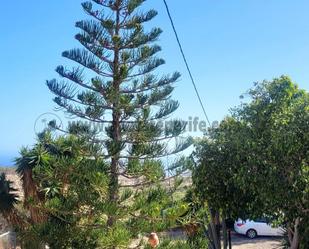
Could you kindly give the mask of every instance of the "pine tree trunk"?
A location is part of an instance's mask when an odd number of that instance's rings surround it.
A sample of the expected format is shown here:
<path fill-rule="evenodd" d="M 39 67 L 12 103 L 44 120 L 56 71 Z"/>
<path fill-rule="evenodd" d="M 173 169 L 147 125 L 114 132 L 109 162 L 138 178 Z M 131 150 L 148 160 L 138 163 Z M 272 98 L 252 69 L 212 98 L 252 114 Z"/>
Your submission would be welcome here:
<path fill-rule="evenodd" d="M 112 116 L 113 120 L 112 122 L 113 130 L 113 143 L 117 143 L 121 140 L 120 127 L 120 114 L 118 109 L 119 101 L 120 80 L 119 73 L 119 48 L 115 45 L 113 66 L 114 64 L 113 73 L 114 74 L 113 81 L 113 86 L 115 94 L 115 98 L 114 100 L 113 107 L 114 107 Z M 115 207 L 117 207 L 119 187 L 118 176 L 119 154 L 118 151 L 112 156 L 111 165 L 111 180 L 109 188 L 109 199 L 111 204 Z M 115 36 L 119 36 L 120 14 L 120 1 L 118 0 L 116 3 L 117 8 L 116 15 L 116 21 Z M 116 223 L 116 218 L 114 215 L 110 215 L 108 219 L 108 226 L 112 226 Z"/>

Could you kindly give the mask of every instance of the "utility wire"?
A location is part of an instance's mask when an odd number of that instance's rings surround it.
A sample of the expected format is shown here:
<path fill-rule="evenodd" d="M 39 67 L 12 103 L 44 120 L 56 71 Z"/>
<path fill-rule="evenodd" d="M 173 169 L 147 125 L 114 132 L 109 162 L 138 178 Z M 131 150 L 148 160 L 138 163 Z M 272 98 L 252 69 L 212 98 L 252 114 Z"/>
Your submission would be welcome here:
<path fill-rule="evenodd" d="M 167 13 L 171 23 L 178 45 L 183 58 L 185 64 L 190 77 L 192 83 L 196 94 L 198 98 L 199 102 L 201 106 L 206 119 L 210 127 L 211 127 L 211 124 L 205 109 L 199 93 L 197 87 L 187 60 L 183 49 L 181 43 L 172 17 L 170 12 L 169 7 L 166 0 L 163 0 L 164 4 L 166 8 Z"/>

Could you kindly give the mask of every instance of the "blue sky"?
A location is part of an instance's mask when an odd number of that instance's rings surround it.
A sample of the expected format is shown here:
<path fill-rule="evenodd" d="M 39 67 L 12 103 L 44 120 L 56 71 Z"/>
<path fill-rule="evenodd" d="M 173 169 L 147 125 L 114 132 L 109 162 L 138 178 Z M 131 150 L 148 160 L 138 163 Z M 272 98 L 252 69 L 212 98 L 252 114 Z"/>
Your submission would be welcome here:
<path fill-rule="evenodd" d="M 177 0 L 168 0 L 181 39 L 208 114 L 211 120 L 221 120 L 228 112 L 229 108 L 239 104 L 239 96 L 252 86 L 252 82 L 275 78 L 286 73 L 303 88 L 309 90 L 309 0 L 261 0 L 257 1 L 241 0 L 196 0 L 191 3 Z M 78 0 L 67 0 L 39 1 L 30 0 L 26 1 L 4 1 L 1 5 L 0 28 L 1 32 L 0 47 L 1 56 L 0 61 L 0 111 L 1 115 L 0 130 L 0 165 L 10 165 L 21 146 L 34 144 L 34 124 L 37 117 L 46 112 L 52 112 L 55 106 L 52 100 L 52 96 L 45 85 L 45 80 L 57 77 L 54 68 L 59 64 L 70 65 L 61 56 L 62 51 L 79 46 L 73 37 L 76 32 L 74 25 L 75 21 L 86 18 Z M 145 6 L 157 9 L 160 15 L 151 23 L 165 30 L 159 41 L 163 49 L 161 56 L 166 59 L 167 65 L 157 71 L 159 73 L 180 71 L 183 76 L 174 93 L 174 98 L 179 100 L 181 105 L 175 116 L 186 119 L 190 116 L 204 118 L 184 66 L 161 0 L 148 0 Z"/>

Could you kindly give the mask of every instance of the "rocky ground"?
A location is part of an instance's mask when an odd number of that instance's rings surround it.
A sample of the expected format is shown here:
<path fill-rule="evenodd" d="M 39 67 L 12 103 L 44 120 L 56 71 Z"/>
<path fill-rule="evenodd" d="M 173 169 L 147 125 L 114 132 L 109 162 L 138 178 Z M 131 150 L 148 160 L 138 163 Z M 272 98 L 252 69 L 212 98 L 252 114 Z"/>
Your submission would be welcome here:
<path fill-rule="evenodd" d="M 8 168 L 0 167 L 0 174 L 3 173 L 5 173 L 8 179 L 13 182 L 13 187 L 18 190 L 17 191 L 16 194 L 21 198 L 23 197 L 22 190 L 21 181 L 18 175 L 16 174 L 15 169 L 16 168 Z M 0 214 L 0 235 L 8 231 L 9 229 L 9 228 L 6 222 Z"/>
<path fill-rule="evenodd" d="M 0 167 L 0 174 L 3 173 L 5 173 L 7 177 L 7 179 L 13 182 L 13 187 L 18 190 L 17 191 L 18 197 L 19 195 L 21 199 L 23 196 L 22 190 L 22 186 L 20 178 L 17 174 L 14 167 L 8 168 L 10 167 Z"/>

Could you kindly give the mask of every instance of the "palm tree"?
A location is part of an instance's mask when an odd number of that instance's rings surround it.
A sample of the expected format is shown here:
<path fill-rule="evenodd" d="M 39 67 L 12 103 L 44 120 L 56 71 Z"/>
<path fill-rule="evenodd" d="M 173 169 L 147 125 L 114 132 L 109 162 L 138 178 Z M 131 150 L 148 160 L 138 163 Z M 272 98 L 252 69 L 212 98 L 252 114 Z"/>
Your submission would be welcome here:
<path fill-rule="evenodd" d="M 37 206 L 40 203 L 41 199 L 39 194 L 38 187 L 34 179 L 33 175 L 33 171 L 34 167 L 43 166 L 46 154 L 39 143 L 34 148 L 30 150 L 26 148 L 22 148 L 20 152 L 20 157 L 15 159 L 15 162 L 17 167 L 16 171 L 20 176 L 22 181 L 22 185 L 24 193 L 24 207 L 29 210 L 30 214 L 31 221 L 34 223 L 40 223 L 44 220 L 44 216 L 39 210 Z"/>

